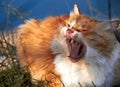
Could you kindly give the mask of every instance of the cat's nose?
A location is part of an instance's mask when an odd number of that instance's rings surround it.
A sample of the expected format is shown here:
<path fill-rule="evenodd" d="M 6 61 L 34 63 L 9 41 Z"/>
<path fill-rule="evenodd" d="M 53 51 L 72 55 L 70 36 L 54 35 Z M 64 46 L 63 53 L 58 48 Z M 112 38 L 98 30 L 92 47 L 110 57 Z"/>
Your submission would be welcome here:
<path fill-rule="evenodd" d="M 77 38 L 78 34 L 77 36 L 77 31 L 76 31 L 72 29 L 67 29 L 66 34 L 67 39 L 68 38 L 72 38 L 73 39 Z"/>
<path fill-rule="evenodd" d="M 73 38 L 71 39 L 77 38 L 78 34 L 79 33 L 75 30 L 71 28 L 65 27 L 63 27 L 60 32 L 62 36 L 63 36 L 67 38 Z"/>
<path fill-rule="evenodd" d="M 66 36 L 69 37 L 71 37 L 74 32 L 74 30 L 70 29 L 69 28 L 66 32 Z"/>

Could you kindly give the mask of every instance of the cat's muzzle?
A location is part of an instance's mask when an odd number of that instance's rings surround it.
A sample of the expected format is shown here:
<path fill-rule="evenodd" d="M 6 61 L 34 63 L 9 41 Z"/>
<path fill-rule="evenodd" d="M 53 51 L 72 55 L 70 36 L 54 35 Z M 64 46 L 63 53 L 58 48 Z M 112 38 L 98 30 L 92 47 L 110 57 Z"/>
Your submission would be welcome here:
<path fill-rule="evenodd" d="M 69 52 L 69 56 L 68 56 L 71 61 L 73 62 L 77 62 L 82 58 L 83 58 L 86 52 L 86 48 L 87 49 L 84 43 L 80 40 L 78 40 L 78 36 L 77 31 L 69 30 L 67 30 L 66 35 L 66 41 L 68 48 Z"/>

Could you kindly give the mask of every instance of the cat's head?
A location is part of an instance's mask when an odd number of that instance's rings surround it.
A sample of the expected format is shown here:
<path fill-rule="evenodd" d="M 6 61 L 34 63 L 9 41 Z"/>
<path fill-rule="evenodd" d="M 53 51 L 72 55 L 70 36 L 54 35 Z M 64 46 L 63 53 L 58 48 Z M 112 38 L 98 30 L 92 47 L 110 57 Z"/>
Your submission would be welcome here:
<path fill-rule="evenodd" d="M 110 23 L 114 26 L 111 26 L 109 22 L 102 22 L 98 20 L 91 18 L 82 14 L 79 10 L 77 6 L 78 5 L 74 5 L 74 9 L 73 12 L 70 13 L 69 18 L 65 21 L 66 25 L 61 27 L 60 30 L 60 35 L 55 35 L 55 37 L 51 46 L 51 48 L 54 54 L 59 55 L 68 60 L 74 63 L 81 62 L 79 61 L 85 60 L 93 62 L 99 62 L 101 59 L 101 63 L 106 59 L 108 60 L 118 56 L 118 41 L 117 41 L 113 32 L 113 27 L 117 27 L 117 23 L 116 22 Z"/>

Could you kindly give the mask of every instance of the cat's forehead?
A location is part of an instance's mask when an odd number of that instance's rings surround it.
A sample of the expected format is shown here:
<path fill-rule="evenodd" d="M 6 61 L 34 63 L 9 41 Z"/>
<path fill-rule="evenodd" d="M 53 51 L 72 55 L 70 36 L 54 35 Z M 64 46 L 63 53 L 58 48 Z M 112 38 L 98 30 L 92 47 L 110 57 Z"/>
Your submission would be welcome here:
<path fill-rule="evenodd" d="M 71 16 L 70 16 L 68 20 L 66 21 L 68 22 L 77 21 L 80 20 L 78 21 L 82 20 L 82 17 L 78 15 L 73 15 Z"/>
<path fill-rule="evenodd" d="M 84 30 L 88 30 L 92 28 L 97 24 L 98 20 L 93 19 L 88 17 L 84 15 L 72 15 L 74 16 L 70 16 L 68 20 L 66 20 L 66 25 L 70 27 L 70 28 L 74 27 L 73 28 L 81 31 Z"/>
<path fill-rule="evenodd" d="M 80 22 L 84 19 L 80 16 L 72 15 L 74 16 L 70 16 L 68 20 L 66 20 L 66 24 L 69 24 L 71 26 L 75 25 L 79 23 L 82 23 Z"/>

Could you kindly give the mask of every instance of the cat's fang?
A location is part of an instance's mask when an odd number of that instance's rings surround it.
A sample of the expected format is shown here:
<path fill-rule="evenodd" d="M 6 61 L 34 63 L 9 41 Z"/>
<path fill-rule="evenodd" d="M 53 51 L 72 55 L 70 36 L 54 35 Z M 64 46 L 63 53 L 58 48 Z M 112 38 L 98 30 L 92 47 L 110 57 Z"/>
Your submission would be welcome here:
<path fill-rule="evenodd" d="M 75 42 L 72 38 L 71 41 L 71 43 L 74 43 Z"/>

